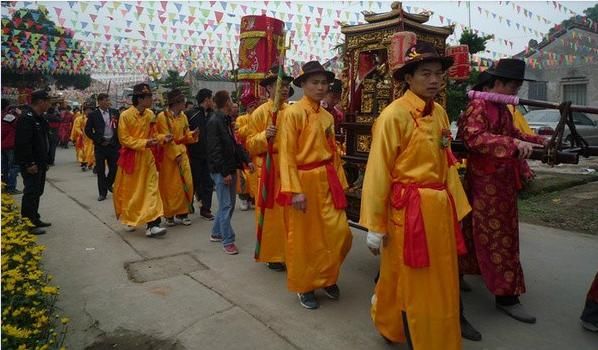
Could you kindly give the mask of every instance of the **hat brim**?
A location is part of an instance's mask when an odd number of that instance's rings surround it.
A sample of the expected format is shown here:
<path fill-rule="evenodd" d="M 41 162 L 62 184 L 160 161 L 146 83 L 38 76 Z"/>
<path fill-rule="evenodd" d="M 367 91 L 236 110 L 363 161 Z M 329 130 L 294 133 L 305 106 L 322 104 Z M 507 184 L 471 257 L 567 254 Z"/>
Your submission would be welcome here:
<path fill-rule="evenodd" d="M 528 81 L 532 82 L 537 80 L 533 80 L 535 79 L 522 78 L 518 76 L 509 75 L 508 73 L 504 72 L 499 72 L 491 71 L 490 69 L 486 71 L 494 77 L 497 77 L 507 79 L 524 81 Z"/>
<path fill-rule="evenodd" d="M 329 83 L 333 82 L 335 77 L 335 75 L 332 71 L 319 71 L 307 72 L 299 76 L 293 80 L 293 84 L 297 87 L 301 88 L 301 85 L 309 76 L 319 74 L 323 74 L 327 76 L 328 80 Z"/>
<path fill-rule="evenodd" d="M 400 68 L 394 71 L 393 76 L 395 80 L 404 80 L 404 76 L 406 71 L 414 65 L 431 62 L 440 62 L 442 67 L 443 71 L 445 71 L 453 65 L 454 61 L 453 57 L 443 56 L 431 56 L 425 57 L 425 56 L 420 59 L 415 59 L 405 64 Z"/>
<path fill-rule="evenodd" d="M 265 87 L 273 83 L 275 83 L 278 77 L 276 76 L 270 76 L 259 82 L 259 84 L 260 86 Z M 285 75 L 281 78 L 289 83 L 290 83 L 293 81 L 293 77 Z"/>

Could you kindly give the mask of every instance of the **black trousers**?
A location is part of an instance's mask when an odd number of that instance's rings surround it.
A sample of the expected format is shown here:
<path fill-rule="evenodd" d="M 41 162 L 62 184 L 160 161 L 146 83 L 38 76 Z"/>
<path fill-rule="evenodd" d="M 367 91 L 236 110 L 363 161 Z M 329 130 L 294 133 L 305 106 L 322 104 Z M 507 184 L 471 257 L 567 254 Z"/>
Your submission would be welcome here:
<path fill-rule="evenodd" d="M 194 158 L 190 157 L 190 162 L 195 193 L 199 199 L 202 203 L 202 210 L 211 210 L 212 198 L 213 193 L 214 189 L 214 184 L 210 176 L 210 173 L 208 167 L 208 163 L 206 159 L 202 159 Z"/>
<path fill-rule="evenodd" d="M 58 133 L 58 129 L 50 129 L 49 132 L 49 164 L 52 165 L 55 163 L 55 157 L 56 151 L 59 141 Z"/>
<path fill-rule="evenodd" d="M 29 218 L 34 225 L 40 221 L 39 209 L 40 199 L 44 191 L 46 176 L 46 168 L 45 165 L 39 167 L 37 174 L 29 174 L 25 169 L 21 168 L 21 173 L 24 185 L 21 208 L 21 215 L 24 217 Z"/>
<path fill-rule="evenodd" d="M 97 175 L 97 179 L 99 195 L 106 196 L 108 189 L 113 185 L 117 171 L 117 165 L 119 154 L 117 145 L 110 144 L 106 146 L 96 145 L 94 149 L 96 164 L 95 164 Z M 108 172 L 106 175 L 106 162 L 108 166 Z"/>

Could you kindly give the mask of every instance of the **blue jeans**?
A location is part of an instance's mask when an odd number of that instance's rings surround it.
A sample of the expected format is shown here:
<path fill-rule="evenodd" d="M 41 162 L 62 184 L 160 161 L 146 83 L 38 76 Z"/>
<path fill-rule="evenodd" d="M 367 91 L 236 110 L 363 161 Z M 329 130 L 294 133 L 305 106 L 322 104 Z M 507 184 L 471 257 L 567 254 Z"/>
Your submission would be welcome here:
<path fill-rule="evenodd" d="M 235 243 L 235 233 L 231 224 L 231 219 L 234 211 L 236 199 L 236 174 L 232 175 L 232 182 L 228 185 L 224 185 L 224 177 L 218 173 L 211 173 L 210 175 L 215 185 L 216 192 L 218 203 L 218 209 L 216 214 L 212 231 L 212 236 L 222 238 L 223 245 L 226 246 Z"/>
<path fill-rule="evenodd" d="M 1 150 L 1 163 L 2 181 L 5 182 L 7 191 L 12 191 L 16 190 L 17 176 L 19 171 L 19 167 L 14 164 L 14 150 Z"/>

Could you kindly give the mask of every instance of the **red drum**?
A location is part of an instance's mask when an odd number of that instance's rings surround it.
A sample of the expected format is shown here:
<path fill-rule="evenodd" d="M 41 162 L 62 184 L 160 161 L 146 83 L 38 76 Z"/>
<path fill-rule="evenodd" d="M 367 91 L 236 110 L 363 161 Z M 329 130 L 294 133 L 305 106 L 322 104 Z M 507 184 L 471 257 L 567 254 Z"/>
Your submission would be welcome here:
<path fill-rule="evenodd" d="M 277 19 L 265 16 L 252 16 L 245 16 L 241 18 L 239 56 L 239 68 L 238 79 L 243 82 L 244 90 L 251 89 L 255 96 L 262 96 L 264 93 L 260 91 L 259 83 L 265 76 L 271 67 L 278 61 L 280 52 L 284 44 L 284 22 Z"/>

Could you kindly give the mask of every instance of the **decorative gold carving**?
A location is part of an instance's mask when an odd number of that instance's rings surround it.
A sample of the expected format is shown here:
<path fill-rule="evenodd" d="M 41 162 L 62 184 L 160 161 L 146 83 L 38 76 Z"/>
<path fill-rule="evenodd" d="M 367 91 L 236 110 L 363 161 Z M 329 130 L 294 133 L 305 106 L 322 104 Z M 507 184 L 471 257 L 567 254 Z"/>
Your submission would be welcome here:
<path fill-rule="evenodd" d="M 349 50 L 358 48 L 361 50 L 374 49 L 366 46 L 370 44 L 374 44 L 376 48 L 386 48 L 386 46 L 382 46 L 383 42 L 389 43 L 391 36 L 397 31 L 393 28 L 387 28 L 387 29 L 374 32 L 370 32 L 356 35 L 351 35 L 347 37 L 347 47 Z"/>
<path fill-rule="evenodd" d="M 365 94 L 365 92 L 362 96 L 361 105 L 361 113 L 370 113 L 373 111 L 373 107 L 374 99 L 372 94 Z"/>
<path fill-rule="evenodd" d="M 372 138 L 371 135 L 357 135 L 357 146 L 356 148 L 358 152 L 369 153 L 371 145 Z"/>
<path fill-rule="evenodd" d="M 356 122 L 361 123 L 366 123 L 370 124 L 374 122 L 376 118 L 375 116 L 371 115 L 366 115 L 358 114 L 356 117 Z"/>
<path fill-rule="evenodd" d="M 375 90 L 376 85 L 376 81 L 372 79 L 365 79 L 363 83 L 363 92 L 365 93 L 374 92 Z"/>

